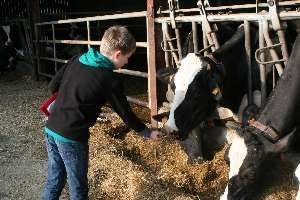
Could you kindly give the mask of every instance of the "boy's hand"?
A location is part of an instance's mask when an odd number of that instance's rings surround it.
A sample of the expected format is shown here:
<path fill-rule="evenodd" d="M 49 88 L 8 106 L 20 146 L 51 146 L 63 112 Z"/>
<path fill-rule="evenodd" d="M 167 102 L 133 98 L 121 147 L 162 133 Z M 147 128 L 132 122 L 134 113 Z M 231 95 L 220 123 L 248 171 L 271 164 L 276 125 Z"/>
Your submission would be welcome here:
<path fill-rule="evenodd" d="M 151 130 L 149 137 L 149 139 L 154 140 L 156 140 L 160 138 L 162 134 L 160 131 L 156 130 Z"/>

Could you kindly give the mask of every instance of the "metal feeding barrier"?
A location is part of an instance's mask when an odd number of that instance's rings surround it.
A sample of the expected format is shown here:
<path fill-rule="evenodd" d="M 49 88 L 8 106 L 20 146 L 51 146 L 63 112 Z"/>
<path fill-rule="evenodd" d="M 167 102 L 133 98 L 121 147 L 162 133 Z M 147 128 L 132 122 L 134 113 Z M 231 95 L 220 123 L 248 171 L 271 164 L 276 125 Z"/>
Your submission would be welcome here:
<path fill-rule="evenodd" d="M 244 24 L 245 29 L 245 47 L 248 60 L 248 102 L 253 102 L 252 86 L 251 59 L 251 40 L 249 23 L 257 23 L 259 28 L 259 48 L 256 52 L 255 56 L 260 67 L 260 79 L 261 83 L 262 103 L 266 101 L 267 92 L 266 91 L 266 64 L 274 64 L 274 73 L 276 68 L 279 77 L 282 73 L 283 69 L 287 62 L 289 56 L 285 36 L 285 21 L 300 19 L 300 1 L 290 1 L 278 2 L 278 0 L 269 0 L 265 3 L 262 3 L 257 0 L 255 4 L 211 7 L 208 0 L 198 0 L 197 4 L 198 8 L 184 9 L 175 9 L 163 10 L 158 12 L 159 17 L 155 19 L 155 23 L 160 23 L 162 27 L 163 37 L 162 48 L 165 53 L 165 59 L 166 67 L 170 67 L 172 62 L 176 67 L 180 67 L 180 62 L 178 52 L 183 52 L 177 48 L 181 47 L 171 42 L 178 41 L 178 34 L 175 34 L 175 38 L 171 38 L 170 27 L 174 28 L 174 24 L 191 23 L 192 27 L 192 34 L 194 53 L 200 53 L 207 54 L 208 51 L 214 51 L 219 48 L 219 44 L 216 35 L 218 31 L 217 23 L 228 22 L 239 22 Z M 199 51 L 198 42 L 198 35 L 197 24 L 201 25 L 203 34 L 203 49 Z M 279 40 L 279 44 L 273 44 L 269 32 L 271 27 L 276 32 Z M 268 50 L 272 59 L 271 61 L 265 61 L 265 54 Z M 274 48 L 279 46 L 283 55 L 278 55 Z M 273 81 L 273 88 L 275 85 L 275 81 Z"/>
<path fill-rule="evenodd" d="M 57 70 L 57 63 L 66 63 L 67 61 L 56 57 L 56 44 L 78 44 L 90 46 L 91 45 L 101 45 L 101 41 L 92 41 L 90 35 L 90 22 L 95 21 L 100 21 L 141 18 L 145 18 L 147 37 L 147 41 L 143 42 L 137 42 L 137 47 L 147 48 L 147 55 L 148 73 L 125 69 L 117 71 L 119 73 L 146 78 L 148 79 L 148 102 L 144 102 L 134 98 L 128 97 L 131 102 L 147 107 L 151 109 L 151 117 L 157 114 L 156 63 L 156 43 L 157 39 L 155 31 L 161 29 L 162 35 L 161 47 L 164 52 L 165 62 L 165 67 L 180 67 L 180 61 L 182 57 L 182 43 L 180 34 L 181 28 L 181 24 L 187 23 L 191 23 L 192 30 L 193 52 L 206 54 L 210 51 L 214 51 L 220 47 L 216 36 L 218 31 L 217 24 L 224 22 L 239 22 L 244 24 L 245 28 L 245 47 L 248 58 L 248 62 L 249 72 L 251 71 L 251 50 L 250 23 L 257 23 L 259 28 L 259 50 L 257 50 L 256 57 L 260 66 L 260 72 L 262 99 L 262 104 L 266 99 L 266 64 L 273 62 L 278 75 L 281 75 L 283 69 L 288 59 L 288 53 L 284 33 L 284 21 L 291 20 L 300 19 L 299 6 L 300 8 L 300 0 L 279 2 L 276 0 L 269 0 L 265 3 L 262 3 L 257 0 L 255 4 L 251 4 L 214 7 L 210 5 L 208 0 L 199 0 L 195 4 L 196 8 L 186 9 L 180 9 L 179 4 L 179 0 L 168 0 L 168 10 L 156 10 L 154 0 L 147 0 L 147 11 L 89 17 L 54 21 L 35 24 L 36 46 L 36 56 L 38 72 L 41 75 L 50 77 L 53 76 L 42 71 L 41 70 L 40 60 L 46 60 L 54 62 Z M 57 40 L 55 28 L 59 24 L 67 24 L 81 22 L 86 23 L 87 36 L 87 40 Z M 40 57 L 39 46 L 40 43 L 48 43 L 52 44 L 54 51 L 53 57 Z M 39 39 L 39 28 L 47 25 L 51 25 L 52 35 L 52 39 Z M 274 44 L 270 38 L 269 31 L 270 26 L 275 30 L 279 39 L 280 44 Z M 199 38 L 197 25 L 202 26 L 203 39 L 202 37 L 203 49 L 199 49 L 198 42 Z M 249 89 L 248 101 L 252 103 L 251 72 L 248 77 Z M 273 61 L 265 61 L 265 51 L 269 51 Z M 282 55 L 278 55 L 273 47 L 280 46 Z M 158 123 L 151 118 L 152 125 L 156 126 Z"/>

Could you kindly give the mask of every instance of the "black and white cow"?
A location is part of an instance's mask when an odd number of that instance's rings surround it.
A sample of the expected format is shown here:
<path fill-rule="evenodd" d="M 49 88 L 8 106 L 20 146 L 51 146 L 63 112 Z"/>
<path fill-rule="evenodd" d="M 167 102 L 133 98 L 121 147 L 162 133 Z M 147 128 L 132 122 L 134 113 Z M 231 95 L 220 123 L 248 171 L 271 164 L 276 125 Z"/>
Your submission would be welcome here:
<path fill-rule="evenodd" d="M 224 193 L 221 197 L 221 200 L 231 200 L 250 199 L 251 193 L 254 192 L 250 189 L 254 186 L 260 171 L 260 168 L 265 159 L 274 154 L 285 151 L 293 139 L 294 133 L 299 134 L 299 132 L 295 131 L 299 124 L 300 112 L 299 113 L 300 97 L 300 70 L 299 66 L 300 62 L 300 34 L 298 34 L 292 50 L 292 52 L 287 65 L 276 87 L 270 96 L 266 104 L 261 110 L 255 121 L 245 128 L 239 128 L 239 125 L 234 124 L 237 133 L 240 137 L 235 138 L 229 151 L 230 164 L 229 181 Z M 296 176 L 300 181 L 300 164 L 295 171 Z M 297 199 L 300 199 L 300 195 L 298 191 Z"/>
<path fill-rule="evenodd" d="M 22 36 L 24 39 L 24 35 L 17 24 L 11 24 L 9 25 L 1 26 L 0 29 L 0 71 L 11 71 L 15 69 L 16 65 L 16 61 L 17 57 L 24 57 L 22 41 Z"/>
<path fill-rule="evenodd" d="M 183 145 L 189 156 L 190 161 L 199 161 L 203 159 L 201 148 L 201 138 L 198 131 L 205 132 L 205 123 L 203 123 L 216 109 L 219 105 L 223 105 L 236 112 L 239 110 L 226 102 L 238 101 L 240 104 L 243 97 L 247 90 L 247 62 L 244 44 L 244 29 L 241 25 L 233 36 L 218 49 L 207 57 L 200 57 L 195 54 L 189 54 L 181 61 L 181 65 L 174 77 L 175 93 L 171 107 L 169 117 L 165 127 L 169 131 L 176 131 L 182 140 Z M 221 109 L 222 114 L 221 118 L 234 116 L 231 111 L 227 109 Z M 219 130 L 220 126 L 217 131 L 224 140 L 224 134 L 227 134 L 226 128 Z M 258 74 L 258 65 L 254 69 Z M 259 88 L 259 84 L 253 88 L 255 89 Z"/>

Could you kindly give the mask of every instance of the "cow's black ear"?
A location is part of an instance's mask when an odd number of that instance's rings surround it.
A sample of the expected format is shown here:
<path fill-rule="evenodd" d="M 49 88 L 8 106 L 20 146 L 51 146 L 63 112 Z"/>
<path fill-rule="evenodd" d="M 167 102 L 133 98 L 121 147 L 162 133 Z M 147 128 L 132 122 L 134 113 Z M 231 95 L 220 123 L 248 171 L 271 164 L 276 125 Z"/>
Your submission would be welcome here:
<path fill-rule="evenodd" d="M 242 124 L 235 121 L 230 121 L 226 122 L 225 126 L 228 128 L 234 129 L 238 131 L 241 130 L 242 130 Z"/>
<path fill-rule="evenodd" d="M 165 83 L 169 83 L 169 77 L 173 75 L 177 72 L 178 69 L 177 68 L 167 67 L 169 68 L 164 68 L 157 70 L 157 71 L 156 75 L 159 80 Z"/>
<path fill-rule="evenodd" d="M 215 63 L 210 57 L 206 56 L 200 56 L 200 59 L 210 65 L 213 66 L 215 65 Z"/>

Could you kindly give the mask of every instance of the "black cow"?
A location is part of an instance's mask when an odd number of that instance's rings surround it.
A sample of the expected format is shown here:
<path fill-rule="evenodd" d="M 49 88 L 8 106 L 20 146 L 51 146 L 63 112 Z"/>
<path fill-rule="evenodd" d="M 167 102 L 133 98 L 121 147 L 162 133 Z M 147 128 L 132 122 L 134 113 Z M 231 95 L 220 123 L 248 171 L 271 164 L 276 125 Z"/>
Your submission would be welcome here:
<path fill-rule="evenodd" d="M 229 151 L 230 167 L 229 182 L 221 199 L 223 200 L 228 199 L 232 200 L 249 199 L 252 191 L 251 189 L 259 175 L 261 165 L 270 155 L 274 155 L 286 150 L 288 146 L 293 140 L 293 135 L 299 124 L 300 88 L 300 71 L 299 67 L 300 59 L 300 33 L 296 39 L 287 65 L 276 87 L 270 96 L 266 104 L 261 110 L 255 121 L 251 122 L 249 126 L 241 129 L 239 125 L 233 124 L 237 132 L 240 137 L 234 141 Z M 297 167 L 296 174 L 297 178 L 300 179 L 300 166 Z M 239 153 L 234 155 L 233 153 L 238 147 Z M 299 199 L 300 195 L 298 191 L 297 199 Z"/>
<path fill-rule="evenodd" d="M 22 43 L 20 37 L 20 31 L 17 25 L 18 24 L 10 24 L 12 25 L 1 26 L 0 29 L 0 71 L 11 71 L 15 69 L 16 65 L 16 59 L 18 55 L 24 56 L 22 49 Z"/>

